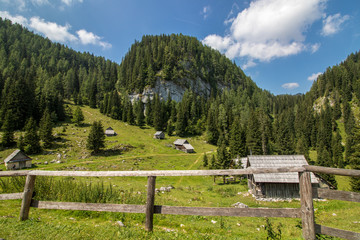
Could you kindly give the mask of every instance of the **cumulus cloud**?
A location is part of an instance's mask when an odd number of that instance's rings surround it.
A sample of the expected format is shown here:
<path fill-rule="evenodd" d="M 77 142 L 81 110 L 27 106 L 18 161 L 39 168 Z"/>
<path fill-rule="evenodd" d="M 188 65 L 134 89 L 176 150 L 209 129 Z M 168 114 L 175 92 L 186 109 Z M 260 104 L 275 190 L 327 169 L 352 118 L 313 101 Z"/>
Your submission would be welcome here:
<path fill-rule="evenodd" d="M 321 72 L 317 72 L 319 73 L 314 73 L 306 79 L 310 80 L 308 81 L 313 81 L 317 80 L 318 76 L 322 74 Z"/>
<path fill-rule="evenodd" d="M 286 83 L 282 85 L 282 88 L 290 90 L 294 89 L 299 87 L 299 84 L 297 83 Z"/>
<path fill-rule="evenodd" d="M 76 32 L 78 36 L 81 43 L 85 45 L 91 44 L 96 45 L 98 45 L 104 48 L 105 49 L 110 48 L 113 46 L 109 43 L 105 42 L 101 40 L 102 38 L 98 36 L 91 32 L 87 32 L 86 30 L 82 29 Z"/>
<path fill-rule="evenodd" d="M 5 20 L 5 18 L 13 22 L 13 23 L 17 23 L 24 26 L 27 26 L 28 22 L 28 21 L 25 17 L 18 15 L 13 16 L 6 11 L 0 11 L 0 17 L 4 18 Z"/>
<path fill-rule="evenodd" d="M 276 58 L 284 57 L 302 52 L 308 50 L 313 52 L 317 50 L 320 45 L 309 45 L 305 43 L 307 29 L 316 21 L 323 17 L 325 6 L 325 0 L 296 0 L 292 1 L 284 0 L 257 0 L 250 3 L 250 6 L 238 13 L 236 17 L 232 17 L 235 8 L 233 7 L 224 23 L 231 23 L 228 35 L 224 37 L 217 35 L 208 35 L 202 42 L 220 51 L 230 58 L 241 57 L 252 59 L 253 61 L 270 61 Z"/>
<path fill-rule="evenodd" d="M 70 24 L 61 25 L 54 22 L 50 22 L 40 18 L 36 16 L 29 19 L 19 15 L 12 16 L 9 12 L 5 11 L 0 11 L 0 17 L 8 19 L 15 23 L 21 24 L 22 25 L 37 32 L 42 34 L 48 38 L 53 41 L 64 43 L 68 42 L 79 43 L 84 45 L 88 45 L 90 44 L 102 47 L 104 49 L 108 49 L 112 47 L 111 44 L 102 40 L 103 38 L 91 32 L 89 32 L 83 29 L 76 31 L 77 36 L 76 36 L 70 32 L 71 28 Z"/>
<path fill-rule="evenodd" d="M 59 25 L 56 23 L 52 22 L 48 22 L 43 19 L 41 19 L 38 17 L 33 17 L 30 19 L 30 23 L 29 25 L 30 27 L 38 32 L 43 34 L 51 40 L 54 41 L 60 42 L 64 42 L 71 41 L 69 42 L 75 41 L 77 40 L 76 36 L 75 36 L 68 31 L 72 27 L 68 24 L 64 25 L 66 26 Z"/>
<path fill-rule="evenodd" d="M 341 16 L 341 14 L 337 13 L 337 14 L 326 17 L 323 21 L 322 35 L 327 36 L 332 35 L 340 31 L 341 29 L 341 25 L 350 18 L 349 17 L 348 15 Z"/>

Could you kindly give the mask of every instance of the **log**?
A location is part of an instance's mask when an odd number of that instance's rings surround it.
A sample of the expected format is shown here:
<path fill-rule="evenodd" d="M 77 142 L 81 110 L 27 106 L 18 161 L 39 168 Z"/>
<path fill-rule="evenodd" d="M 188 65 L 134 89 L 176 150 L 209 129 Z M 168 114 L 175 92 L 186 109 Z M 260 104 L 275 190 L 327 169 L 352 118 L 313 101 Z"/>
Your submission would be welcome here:
<path fill-rule="evenodd" d="M 156 205 L 154 213 L 157 214 L 183 215 L 216 216 L 223 216 L 246 217 L 273 217 L 296 218 L 300 218 L 301 214 L 300 209 L 296 208 L 283 208 L 279 209 L 275 208 L 274 209 L 264 208 L 222 208 L 200 207 L 190 207 L 168 206 L 160 206 Z"/>
<path fill-rule="evenodd" d="M 322 198 L 338 200 L 356 202 L 360 202 L 360 193 L 343 191 L 327 189 L 318 188 L 314 188 L 313 191 L 313 197 L 316 198 Z"/>
<path fill-rule="evenodd" d="M 315 227 L 316 233 L 341 238 L 351 240 L 359 240 L 360 238 L 360 233 L 348 231 L 324 226 L 316 224 L 315 223 Z"/>
<path fill-rule="evenodd" d="M 34 188 L 36 176 L 28 175 L 26 179 L 26 182 L 24 188 L 22 203 L 21 205 L 20 218 L 21 221 L 26 220 L 28 219 L 30 207 L 31 202 Z"/>
<path fill-rule="evenodd" d="M 29 170 L 19 170 L 15 171 L 0 171 L 0 177 L 5 177 L 20 176 L 25 176 L 29 174 L 27 173 L 31 171 Z"/>
<path fill-rule="evenodd" d="M 138 177 L 157 176 L 208 176 L 243 175 L 251 174 L 270 173 L 275 173 L 298 172 L 302 172 L 306 169 L 303 167 L 293 167 L 271 168 L 251 168 L 239 169 L 215 170 L 166 170 L 144 171 L 53 171 L 35 170 L 28 172 L 29 175 L 42 176 L 61 176 L 84 177 L 129 177 L 134 176 Z"/>
<path fill-rule="evenodd" d="M 42 209 L 65 210 L 73 210 L 90 211 L 109 212 L 113 212 L 136 213 L 145 213 L 145 206 L 143 205 L 121 204 L 113 204 L 95 203 L 91 203 L 69 202 L 59 202 L 45 201 L 41 201 L 33 200 L 31 203 L 31 207 Z"/>
<path fill-rule="evenodd" d="M 145 230 L 148 231 L 152 231 L 153 229 L 153 219 L 154 209 L 155 191 L 156 177 L 154 176 L 149 176 L 148 179 L 147 190 L 147 194 L 146 211 L 145 209 L 146 215 Z"/>
<path fill-rule="evenodd" d="M 342 169 L 326 167 L 317 166 L 307 165 L 302 166 L 308 171 L 321 173 L 338 175 L 347 176 L 360 177 L 360 170 L 346 169 Z"/>
<path fill-rule="evenodd" d="M 307 240 L 311 240 L 315 239 L 315 229 L 314 210 L 313 205 L 312 192 L 311 177 L 310 172 L 300 172 L 299 174 L 300 194 L 301 206 L 302 222 L 303 234 L 303 238 Z"/>
<path fill-rule="evenodd" d="M 25 193 L 21 192 L 19 193 L 12 193 L 4 194 L 0 194 L 0 200 L 8 200 L 17 199 L 21 199 L 23 198 L 23 194 Z"/>

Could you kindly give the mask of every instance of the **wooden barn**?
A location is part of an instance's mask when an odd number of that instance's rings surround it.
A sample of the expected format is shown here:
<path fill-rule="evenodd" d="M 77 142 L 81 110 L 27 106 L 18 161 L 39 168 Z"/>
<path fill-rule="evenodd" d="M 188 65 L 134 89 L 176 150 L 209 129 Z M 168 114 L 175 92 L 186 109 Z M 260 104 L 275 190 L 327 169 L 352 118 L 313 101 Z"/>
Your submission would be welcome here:
<path fill-rule="evenodd" d="M 165 133 L 161 131 L 157 131 L 154 135 L 154 138 L 157 139 L 164 139 L 165 137 Z"/>
<path fill-rule="evenodd" d="M 179 150 L 183 151 L 187 153 L 193 153 L 195 152 L 193 146 L 190 144 L 189 143 L 186 139 L 178 139 L 173 143 L 176 149 Z"/>
<path fill-rule="evenodd" d="M 256 197 L 277 198 L 299 198 L 299 178 L 297 172 L 290 172 L 286 173 L 276 173 L 256 174 L 252 174 L 248 176 L 248 185 L 251 190 Z M 268 168 L 291 167 L 299 167 L 304 165 L 308 165 L 307 161 L 303 155 L 278 155 L 268 156 L 264 155 L 262 156 L 248 156 L 247 166 L 254 168 Z M 312 172 L 311 174 L 311 180 L 313 187 L 319 187 L 319 181 Z"/>
<path fill-rule="evenodd" d="M 105 130 L 105 135 L 109 137 L 111 136 L 115 136 L 118 134 L 110 127 Z"/>
<path fill-rule="evenodd" d="M 32 159 L 26 155 L 20 150 L 16 150 L 5 159 L 4 162 L 7 170 L 15 170 L 32 167 Z"/>

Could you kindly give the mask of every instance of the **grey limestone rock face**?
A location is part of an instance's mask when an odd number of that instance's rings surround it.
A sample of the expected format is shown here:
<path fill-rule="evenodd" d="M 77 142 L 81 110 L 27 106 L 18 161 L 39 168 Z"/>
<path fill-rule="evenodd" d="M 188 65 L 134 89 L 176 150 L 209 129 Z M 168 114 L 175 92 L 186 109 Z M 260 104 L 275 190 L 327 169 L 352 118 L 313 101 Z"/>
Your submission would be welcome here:
<path fill-rule="evenodd" d="M 144 103 L 146 103 L 150 100 L 152 100 L 155 94 L 159 95 L 160 99 L 167 100 L 169 93 L 171 98 L 171 99 L 177 102 L 180 102 L 186 90 L 189 89 L 198 95 L 203 96 L 209 96 L 211 91 L 211 87 L 209 83 L 206 82 L 199 78 L 195 79 L 196 80 L 187 78 L 179 79 L 175 81 L 169 81 L 163 80 L 158 78 L 153 88 L 147 86 L 142 93 L 134 93 L 129 95 L 131 102 L 134 102 L 140 100 Z M 218 89 L 223 89 L 227 87 L 218 83 Z"/>

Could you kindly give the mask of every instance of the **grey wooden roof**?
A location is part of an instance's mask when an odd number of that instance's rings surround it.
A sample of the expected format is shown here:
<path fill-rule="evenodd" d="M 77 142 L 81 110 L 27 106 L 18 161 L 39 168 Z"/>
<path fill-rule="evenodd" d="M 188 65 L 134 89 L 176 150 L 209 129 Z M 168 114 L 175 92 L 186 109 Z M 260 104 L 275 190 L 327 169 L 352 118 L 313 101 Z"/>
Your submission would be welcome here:
<path fill-rule="evenodd" d="M 157 136 L 163 134 L 163 132 L 162 131 L 158 131 L 153 135 Z"/>
<path fill-rule="evenodd" d="M 237 158 L 233 159 L 234 163 L 237 165 L 241 164 L 240 166 L 241 168 L 245 168 L 247 167 L 247 163 L 248 159 L 247 157 L 242 157 L 244 158 L 239 158 L 241 159 Z"/>
<path fill-rule="evenodd" d="M 176 145 L 181 145 L 188 144 L 188 141 L 185 139 L 177 139 L 176 142 L 175 140 L 173 144 Z"/>
<path fill-rule="evenodd" d="M 193 146 L 190 144 L 184 144 L 182 145 L 186 148 L 184 149 L 190 150 L 194 150 Z"/>
<path fill-rule="evenodd" d="M 252 155 L 248 157 L 250 167 L 255 168 L 266 168 L 273 167 L 271 168 L 288 167 L 300 167 L 304 165 L 308 165 L 307 161 L 303 155 L 270 155 L 272 156 L 267 155 L 257 156 Z M 270 183 L 299 183 L 299 178 L 297 172 L 290 172 L 288 173 L 276 173 L 258 174 L 254 174 L 255 182 Z M 318 183 L 318 181 L 313 173 L 311 173 L 311 183 Z"/>
<path fill-rule="evenodd" d="M 33 160 L 21 151 L 22 150 L 17 149 L 4 160 L 5 163 L 14 162 L 26 161 Z"/>

